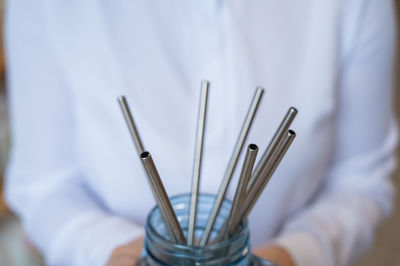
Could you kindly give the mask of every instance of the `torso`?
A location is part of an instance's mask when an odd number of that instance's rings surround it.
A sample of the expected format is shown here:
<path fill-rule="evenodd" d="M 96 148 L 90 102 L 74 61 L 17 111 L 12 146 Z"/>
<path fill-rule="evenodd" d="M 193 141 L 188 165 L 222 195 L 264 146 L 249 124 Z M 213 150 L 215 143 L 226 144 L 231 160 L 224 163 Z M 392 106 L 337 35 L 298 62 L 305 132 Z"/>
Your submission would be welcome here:
<path fill-rule="evenodd" d="M 54 21 L 70 21 L 72 24 L 54 24 L 55 44 L 62 52 L 66 75 L 77 104 L 76 145 L 82 168 L 88 186 L 109 211 L 143 224 L 148 213 L 155 204 L 143 170 L 116 100 L 121 93 L 127 96 L 146 148 L 152 153 L 169 195 L 190 192 L 198 102 L 201 79 L 208 79 L 211 83 L 201 186 L 201 191 L 215 193 L 219 186 L 256 87 L 265 87 L 264 97 L 247 142 L 259 144 L 262 154 L 289 106 L 298 107 L 299 113 L 292 127 L 297 133 L 296 139 L 259 201 L 251 216 L 250 223 L 254 245 L 264 242 L 276 234 L 285 219 L 310 202 L 321 187 L 333 153 L 336 88 L 339 69 L 340 47 L 338 35 L 340 5 L 333 1 L 304 1 L 300 2 L 284 0 L 279 2 L 273 1 L 209 1 L 202 3 L 195 1 L 148 1 L 106 2 L 102 5 L 87 2 L 60 8 L 55 14 L 72 17 Z M 242 161 L 240 160 L 227 196 L 232 198 Z M 82 4 L 92 5 L 97 8 L 78 8 Z M 82 13 L 78 10 L 91 10 L 92 14 Z"/>

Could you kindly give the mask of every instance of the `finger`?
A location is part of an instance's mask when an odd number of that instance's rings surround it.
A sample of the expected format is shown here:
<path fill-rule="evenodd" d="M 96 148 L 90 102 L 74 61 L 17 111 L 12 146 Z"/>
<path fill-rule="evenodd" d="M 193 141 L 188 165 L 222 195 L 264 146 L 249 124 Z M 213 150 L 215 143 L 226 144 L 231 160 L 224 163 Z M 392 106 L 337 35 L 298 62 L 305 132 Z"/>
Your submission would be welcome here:
<path fill-rule="evenodd" d="M 108 266 L 133 266 L 140 265 L 137 263 L 140 263 L 140 258 L 137 257 L 137 256 L 127 253 L 119 253 L 119 254 L 112 256 L 112 257 L 107 265 Z"/>

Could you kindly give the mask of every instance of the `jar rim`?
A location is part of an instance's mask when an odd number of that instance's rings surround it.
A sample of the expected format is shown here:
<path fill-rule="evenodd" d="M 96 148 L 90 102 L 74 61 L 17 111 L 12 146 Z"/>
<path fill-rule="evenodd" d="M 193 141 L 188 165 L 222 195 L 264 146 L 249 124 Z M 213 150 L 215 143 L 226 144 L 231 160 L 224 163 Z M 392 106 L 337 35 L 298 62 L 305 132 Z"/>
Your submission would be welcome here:
<path fill-rule="evenodd" d="M 151 236 L 151 238 L 155 238 L 154 241 L 156 241 L 162 245 L 167 245 L 171 247 L 171 248 L 175 248 L 183 251 L 186 250 L 199 250 L 204 251 L 224 248 L 230 245 L 234 242 L 243 237 L 243 236 L 247 231 L 247 219 L 245 222 L 240 228 L 239 232 L 232 237 L 226 240 L 219 242 L 203 246 L 180 244 L 172 241 L 160 235 L 154 227 L 150 220 L 154 213 L 159 209 L 157 205 L 152 208 L 146 220 L 146 231 L 148 231 L 147 236 Z M 186 193 L 172 196 L 170 199 L 172 201 L 177 198 L 184 197 L 190 197 L 190 194 Z M 210 197 L 215 198 L 215 194 L 207 193 L 202 193 L 198 196 L 206 197 Z M 228 198 L 223 201 L 232 202 Z"/>

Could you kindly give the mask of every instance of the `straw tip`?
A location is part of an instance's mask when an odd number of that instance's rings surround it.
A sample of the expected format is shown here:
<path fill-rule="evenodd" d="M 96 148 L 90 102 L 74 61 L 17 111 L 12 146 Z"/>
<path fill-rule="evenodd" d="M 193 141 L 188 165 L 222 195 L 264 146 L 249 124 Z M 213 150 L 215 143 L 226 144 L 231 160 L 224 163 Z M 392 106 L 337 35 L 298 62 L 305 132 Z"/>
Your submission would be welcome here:
<path fill-rule="evenodd" d="M 254 151 L 258 151 L 259 147 L 255 144 L 250 144 L 249 147 L 250 150 Z"/>
<path fill-rule="evenodd" d="M 264 92 L 264 88 L 260 86 L 259 85 L 256 89 L 257 92 L 262 93 Z"/>
<path fill-rule="evenodd" d="M 140 156 L 142 159 L 148 159 L 146 158 L 150 157 L 150 152 L 146 151 L 145 151 L 141 153 Z"/>
<path fill-rule="evenodd" d="M 298 113 L 298 109 L 292 106 L 291 108 L 290 106 L 290 112 L 293 112 L 291 113 L 297 114 Z"/>
<path fill-rule="evenodd" d="M 123 95 L 121 95 L 117 97 L 117 100 L 121 102 L 121 101 L 125 101 L 126 99 L 127 98 Z"/>
<path fill-rule="evenodd" d="M 201 83 L 201 88 L 204 92 L 205 89 L 207 91 L 209 87 L 210 83 L 208 80 L 202 80 Z"/>

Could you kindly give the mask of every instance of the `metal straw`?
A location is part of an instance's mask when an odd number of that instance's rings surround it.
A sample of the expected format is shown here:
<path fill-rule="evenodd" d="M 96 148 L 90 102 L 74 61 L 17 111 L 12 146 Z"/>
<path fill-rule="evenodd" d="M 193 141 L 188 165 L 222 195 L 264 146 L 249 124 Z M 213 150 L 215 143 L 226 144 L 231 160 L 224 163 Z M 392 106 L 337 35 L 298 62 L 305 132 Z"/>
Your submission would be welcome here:
<path fill-rule="evenodd" d="M 143 152 L 140 156 L 145 169 L 147 174 L 148 180 L 151 186 L 154 195 L 163 218 L 164 222 L 166 228 L 170 238 L 174 241 L 180 244 L 185 244 L 186 240 L 178 221 L 168 197 L 158 172 L 155 165 L 149 152 Z"/>
<path fill-rule="evenodd" d="M 249 182 L 248 188 L 247 192 L 251 189 L 254 184 L 255 180 L 257 179 L 261 172 L 265 167 L 268 162 L 273 161 L 272 157 L 278 145 L 284 136 L 298 112 L 296 108 L 290 107 L 280 125 L 275 133 L 266 150 L 257 165 L 253 173 Z"/>
<path fill-rule="evenodd" d="M 237 224 L 239 219 L 240 210 L 242 203 L 245 198 L 246 194 L 246 189 L 253 169 L 257 154 L 259 149 L 257 145 L 253 144 L 250 144 L 247 149 L 242 169 L 231 208 L 229 218 L 228 216 L 227 222 L 224 226 L 220 231 L 217 237 L 216 242 L 222 241 L 228 238 L 227 237 L 232 235 L 233 231 L 232 225 Z"/>
<path fill-rule="evenodd" d="M 129 106 L 125 97 L 126 96 L 121 96 L 117 98 L 122 111 L 130 133 L 135 145 L 139 155 L 143 153 L 144 151 L 144 147 L 141 140 L 140 136 L 136 128 L 132 114 L 131 114 Z"/>
<path fill-rule="evenodd" d="M 209 81 L 203 81 L 201 85 L 201 93 L 199 109 L 198 118 L 197 132 L 195 152 L 194 166 L 193 169 L 192 186 L 189 215 L 189 219 L 187 239 L 187 245 L 193 245 L 195 228 L 196 228 L 196 222 L 197 204 L 199 189 L 200 174 L 201 170 L 202 156 L 204 135 L 204 131 L 205 125 L 207 104 Z"/>
<path fill-rule="evenodd" d="M 297 134 L 292 130 L 288 130 L 282 141 L 279 146 L 276 152 L 276 156 L 274 156 L 274 160 L 263 169 L 262 169 L 260 177 L 255 181 L 254 185 L 251 190 L 247 194 L 245 199 L 243 202 L 240 212 L 240 219 L 238 223 L 233 226 L 233 232 L 236 232 L 241 223 L 245 221 L 259 198 L 268 183 L 287 151 Z"/>
<path fill-rule="evenodd" d="M 262 88 L 257 88 L 252 103 L 250 107 L 238 139 L 236 144 L 227 169 L 221 185 L 218 192 L 215 202 L 202 237 L 200 242 L 200 246 L 206 245 L 208 241 L 220 209 L 230 182 L 232 176 L 236 166 L 242 148 L 247 136 L 257 110 L 264 91 Z"/>
<path fill-rule="evenodd" d="M 157 203 L 160 209 L 169 237 L 174 241 L 183 244 L 186 242 L 185 238 L 177 220 L 176 216 L 173 210 L 167 194 L 161 180 L 157 170 L 151 156 L 149 152 L 144 152 L 144 147 L 137 129 L 135 123 L 125 96 L 119 96 L 118 100 L 130 133 L 143 164 L 147 174 L 148 180 L 150 184 Z"/>

